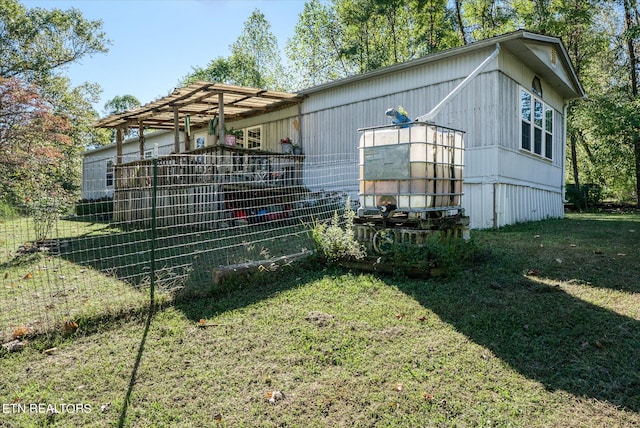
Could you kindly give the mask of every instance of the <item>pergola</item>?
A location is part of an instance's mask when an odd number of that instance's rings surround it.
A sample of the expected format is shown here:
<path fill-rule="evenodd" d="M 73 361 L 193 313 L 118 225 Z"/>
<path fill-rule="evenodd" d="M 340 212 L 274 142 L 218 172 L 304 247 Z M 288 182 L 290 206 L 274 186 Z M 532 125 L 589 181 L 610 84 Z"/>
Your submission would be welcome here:
<path fill-rule="evenodd" d="M 122 147 L 124 131 L 128 128 L 137 128 L 139 132 L 140 149 L 141 157 L 144 152 L 144 129 L 174 129 L 174 152 L 179 153 L 180 131 L 184 132 L 185 150 L 191 150 L 190 129 L 207 126 L 214 117 L 218 117 L 217 132 L 219 141 L 224 141 L 225 120 L 231 121 L 255 116 L 299 104 L 302 100 L 301 96 L 290 93 L 202 81 L 198 81 L 181 88 L 177 88 L 169 95 L 137 108 L 121 113 L 111 115 L 102 119 L 94 125 L 99 128 L 116 129 L 117 165 L 122 162 Z"/>

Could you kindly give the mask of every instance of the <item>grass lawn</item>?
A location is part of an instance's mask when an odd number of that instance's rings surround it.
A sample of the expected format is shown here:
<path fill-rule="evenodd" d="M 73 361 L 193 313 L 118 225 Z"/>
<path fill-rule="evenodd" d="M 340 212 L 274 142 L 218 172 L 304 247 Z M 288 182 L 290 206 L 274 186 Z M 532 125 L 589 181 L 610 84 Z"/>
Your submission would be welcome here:
<path fill-rule="evenodd" d="M 640 214 L 579 214 L 563 219 L 518 225 L 495 231 L 475 231 L 472 236 L 483 257 L 446 278 L 414 279 L 398 276 L 376 276 L 307 262 L 260 275 L 197 300 L 180 300 L 157 309 L 151 320 L 140 313 L 78 328 L 74 335 L 39 338 L 21 352 L 0 354 L 0 406 L 0 426 L 126 426 L 317 427 L 340 426 L 421 427 L 425 426 L 620 427 L 640 426 L 640 239 Z M 60 413 L 47 415 L 46 407 L 55 405 Z"/>

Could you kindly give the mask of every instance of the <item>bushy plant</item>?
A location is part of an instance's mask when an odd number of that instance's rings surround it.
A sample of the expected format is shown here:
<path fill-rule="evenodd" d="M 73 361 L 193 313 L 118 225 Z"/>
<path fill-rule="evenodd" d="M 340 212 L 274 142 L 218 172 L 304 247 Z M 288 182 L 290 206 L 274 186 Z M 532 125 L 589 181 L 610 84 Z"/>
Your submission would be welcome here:
<path fill-rule="evenodd" d="M 579 187 L 574 184 L 567 184 L 566 189 L 566 197 L 569 203 L 573 204 L 577 209 L 584 209 L 593 208 L 602 201 L 603 190 L 602 187 L 596 184 L 584 184 L 579 186 Z"/>
<path fill-rule="evenodd" d="M 81 216 L 110 216 L 113 212 L 113 198 L 109 197 L 104 197 L 97 199 L 83 199 L 77 202 L 75 206 L 75 211 L 76 215 Z"/>
<path fill-rule="evenodd" d="M 312 237 L 319 255 L 329 261 L 350 260 L 358 260 L 363 259 L 366 255 L 365 249 L 355 238 L 353 231 L 353 221 L 356 213 L 351 209 L 349 198 L 347 199 L 341 220 L 340 216 L 336 210 L 331 220 L 328 224 L 316 221 L 313 226 L 312 233 Z"/>
<path fill-rule="evenodd" d="M 0 219 L 6 220 L 14 218 L 18 216 L 18 213 L 16 209 L 6 201 L 0 201 Z"/>
<path fill-rule="evenodd" d="M 45 240 L 49 237 L 58 218 L 60 206 L 56 198 L 49 196 L 41 196 L 36 199 L 27 198 L 28 211 L 33 220 L 33 227 L 36 242 L 41 242 Z"/>
<path fill-rule="evenodd" d="M 428 271 L 435 268 L 440 269 L 442 274 L 451 274 L 458 270 L 469 266 L 475 262 L 480 261 L 488 256 L 473 240 L 466 241 L 458 237 L 443 237 L 438 234 L 433 234 L 420 246 L 413 244 L 396 244 L 386 258 L 397 267 L 399 271 L 408 270 L 421 270 Z"/>

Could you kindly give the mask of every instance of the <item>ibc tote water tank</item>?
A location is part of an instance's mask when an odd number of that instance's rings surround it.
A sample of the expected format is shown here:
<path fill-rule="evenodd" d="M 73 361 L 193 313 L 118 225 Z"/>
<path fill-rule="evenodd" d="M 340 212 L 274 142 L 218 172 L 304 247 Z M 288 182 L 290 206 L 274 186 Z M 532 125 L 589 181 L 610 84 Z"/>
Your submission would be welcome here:
<path fill-rule="evenodd" d="M 379 211 L 381 206 L 396 205 L 396 212 L 421 213 L 432 211 L 443 211 L 460 208 L 463 191 L 464 144 L 464 132 L 453 129 L 422 122 L 414 122 L 404 125 L 394 125 L 360 129 L 362 133 L 359 146 L 360 186 L 359 190 L 360 214 L 370 211 Z"/>

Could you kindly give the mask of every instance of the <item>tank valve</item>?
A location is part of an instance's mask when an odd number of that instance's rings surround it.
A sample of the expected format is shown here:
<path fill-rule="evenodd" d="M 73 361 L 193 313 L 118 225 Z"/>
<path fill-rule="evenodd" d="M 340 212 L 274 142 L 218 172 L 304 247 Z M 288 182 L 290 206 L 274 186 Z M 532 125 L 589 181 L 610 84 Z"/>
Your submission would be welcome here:
<path fill-rule="evenodd" d="M 386 204 L 388 205 L 377 206 L 376 208 L 380 211 L 381 215 L 385 218 L 389 217 L 397 208 L 397 206 L 393 204 Z"/>

